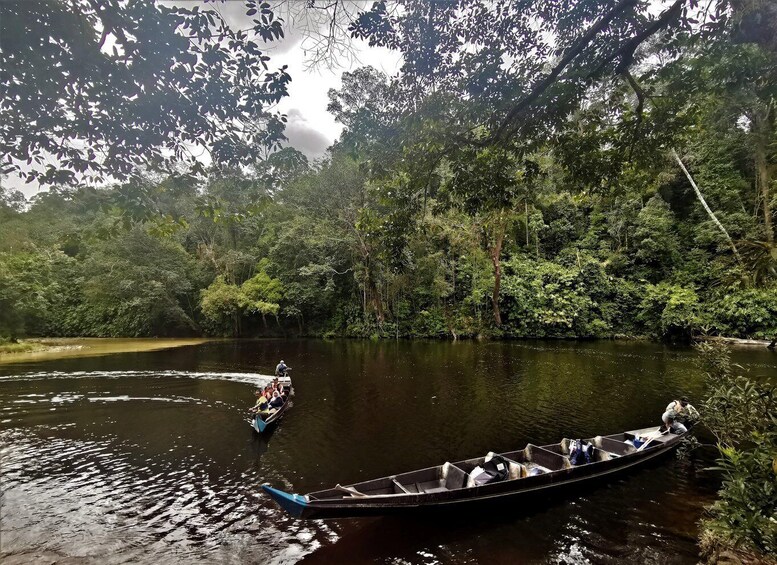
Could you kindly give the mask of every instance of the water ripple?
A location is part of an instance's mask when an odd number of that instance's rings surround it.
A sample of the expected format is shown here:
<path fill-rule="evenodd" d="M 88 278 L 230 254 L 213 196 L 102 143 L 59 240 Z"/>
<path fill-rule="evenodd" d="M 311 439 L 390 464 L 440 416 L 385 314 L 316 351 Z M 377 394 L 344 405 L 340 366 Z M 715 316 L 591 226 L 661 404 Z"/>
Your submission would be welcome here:
<path fill-rule="evenodd" d="M 2 555 L 31 562 L 69 558 L 105 563 L 333 563 L 356 562 L 413 563 L 525 562 L 530 563 L 695 563 L 696 522 L 716 487 L 698 471 L 705 463 L 668 461 L 531 512 L 519 508 L 483 516 L 447 516 L 434 520 L 368 520 L 300 522 L 289 517 L 259 493 L 264 482 L 301 493 L 495 451 L 518 449 L 528 442 L 540 444 L 640 427 L 657 420 L 668 397 L 681 391 L 699 395 L 704 383 L 691 366 L 690 352 L 645 345 L 502 342 L 441 344 L 417 343 L 380 344 L 267 341 L 243 343 L 237 351 L 217 344 L 201 348 L 196 358 L 167 362 L 172 353 L 137 356 L 129 361 L 82 360 L 77 371 L 42 371 L 0 376 L 0 460 L 2 467 Z M 252 388 L 270 381 L 272 376 L 232 369 L 257 367 L 259 359 L 276 358 L 284 347 L 294 347 L 297 353 L 294 406 L 271 437 L 258 438 L 245 423 L 245 409 L 253 403 Z M 145 369 L 150 358 L 163 365 L 160 370 L 119 370 L 126 361 Z M 774 363 L 764 357 L 758 367 Z"/>

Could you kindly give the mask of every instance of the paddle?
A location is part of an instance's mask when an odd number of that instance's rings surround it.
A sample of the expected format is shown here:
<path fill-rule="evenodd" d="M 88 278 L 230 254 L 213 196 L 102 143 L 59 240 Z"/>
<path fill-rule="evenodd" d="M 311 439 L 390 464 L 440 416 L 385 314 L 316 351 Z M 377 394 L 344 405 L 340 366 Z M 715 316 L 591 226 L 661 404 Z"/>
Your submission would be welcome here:
<path fill-rule="evenodd" d="M 349 494 L 353 497 L 359 498 L 369 496 L 362 493 L 351 487 L 347 487 L 337 484 L 333 489 Z"/>
<path fill-rule="evenodd" d="M 659 437 L 668 433 L 668 430 L 661 432 L 659 427 L 656 433 L 652 436 L 648 438 L 648 440 L 644 443 L 638 448 L 637 447 L 637 452 L 644 450 L 651 442 Z"/>

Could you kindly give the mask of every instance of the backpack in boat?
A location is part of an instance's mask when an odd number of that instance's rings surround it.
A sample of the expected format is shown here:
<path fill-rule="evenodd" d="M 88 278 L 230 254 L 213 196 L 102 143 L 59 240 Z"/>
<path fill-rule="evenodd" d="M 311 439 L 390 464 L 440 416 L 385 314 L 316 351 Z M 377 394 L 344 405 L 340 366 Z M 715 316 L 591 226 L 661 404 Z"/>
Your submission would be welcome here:
<path fill-rule="evenodd" d="M 486 461 L 483 465 L 484 472 L 489 475 L 488 483 L 501 481 L 507 479 L 509 472 L 509 467 L 507 462 L 502 456 L 495 455 L 490 460 Z"/>
<path fill-rule="evenodd" d="M 476 468 L 470 474 L 476 485 L 481 485 L 504 480 L 508 477 L 509 471 L 509 467 L 507 461 L 500 456 L 496 455 Z"/>
<path fill-rule="evenodd" d="M 589 463 L 592 461 L 592 447 L 589 445 L 585 446 L 580 438 L 571 442 L 570 447 L 570 453 L 569 460 L 572 465 L 581 465 Z"/>

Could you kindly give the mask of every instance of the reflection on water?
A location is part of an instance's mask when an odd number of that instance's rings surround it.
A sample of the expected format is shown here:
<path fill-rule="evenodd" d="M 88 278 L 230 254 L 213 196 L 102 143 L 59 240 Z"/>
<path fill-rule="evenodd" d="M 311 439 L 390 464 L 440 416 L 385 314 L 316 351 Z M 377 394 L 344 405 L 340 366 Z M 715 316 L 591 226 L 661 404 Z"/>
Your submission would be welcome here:
<path fill-rule="evenodd" d="M 704 387 L 689 350 L 637 343 L 512 342 L 474 343 L 399 342 L 389 343 L 267 340 L 211 343 L 181 349 L 0 367 L 0 431 L 3 498 L 1 512 L 0 555 L 21 558 L 55 555 L 114 563 L 136 562 L 225 563 L 308 562 L 464 563 L 493 562 L 574 563 L 696 563 L 696 523 L 715 490 L 715 481 L 702 471 L 711 454 L 699 452 L 685 462 L 672 458 L 601 487 L 583 487 L 576 497 L 549 501 L 543 508 L 500 507 L 489 514 L 440 516 L 434 520 L 389 518 L 303 522 L 288 517 L 258 492 L 263 482 L 301 493 L 347 483 L 535 443 L 614 432 L 656 423 L 667 401 L 683 393 L 699 399 Z M 294 366 L 295 404 L 270 438 L 259 438 L 246 423 L 246 408 L 253 403 L 253 387 L 269 380 L 267 374 L 282 356 Z M 777 378 L 777 355 L 745 350 L 734 359 L 765 378 Z"/>

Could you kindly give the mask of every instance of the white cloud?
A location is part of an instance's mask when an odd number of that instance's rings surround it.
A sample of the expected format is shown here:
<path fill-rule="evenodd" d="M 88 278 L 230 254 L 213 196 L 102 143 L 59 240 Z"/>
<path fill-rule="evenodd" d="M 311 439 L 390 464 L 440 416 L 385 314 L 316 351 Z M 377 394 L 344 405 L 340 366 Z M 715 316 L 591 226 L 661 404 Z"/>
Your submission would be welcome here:
<path fill-rule="evenodd" d="M 288 120 L 285 134 L 289 140 L 288 144 L 305 154 L 309 160 L 314 160 L 322 157 L 326 150 L 332 143 L 332 139 L 314 127 L 302 114 L 300 110 L 293 108 L 287 112 Z"/>

